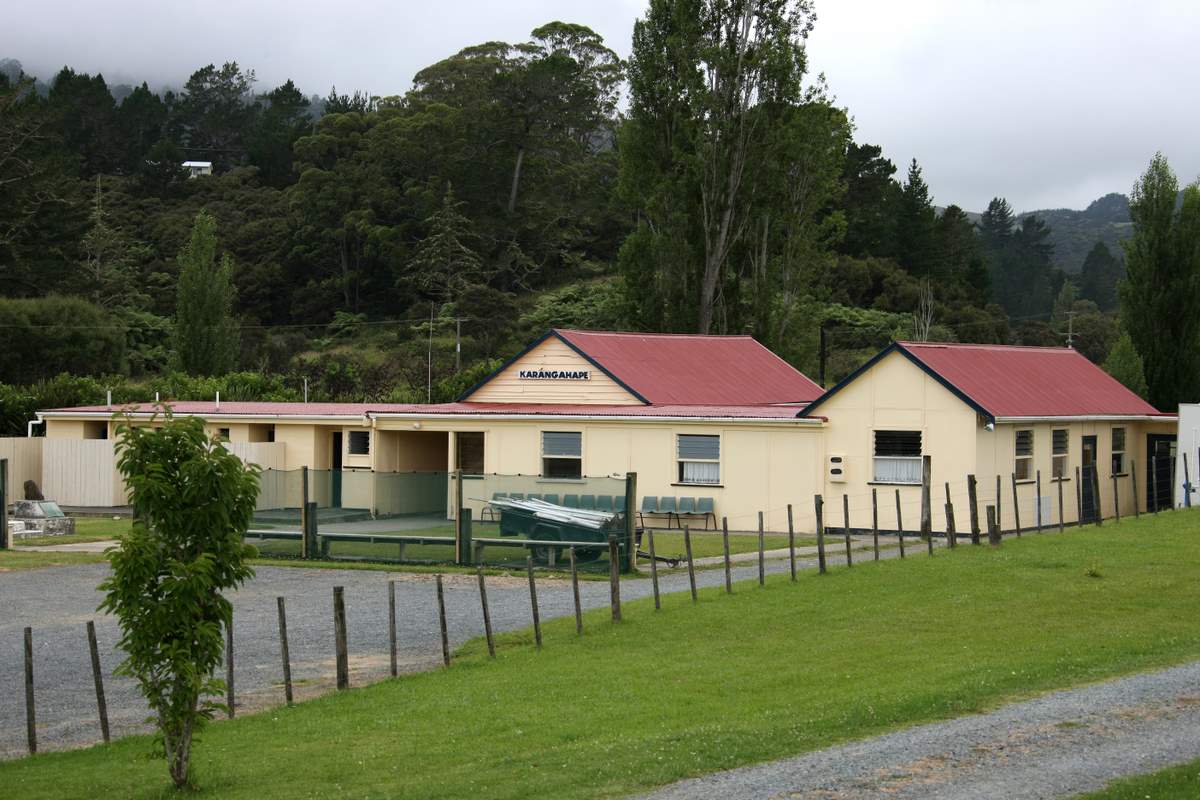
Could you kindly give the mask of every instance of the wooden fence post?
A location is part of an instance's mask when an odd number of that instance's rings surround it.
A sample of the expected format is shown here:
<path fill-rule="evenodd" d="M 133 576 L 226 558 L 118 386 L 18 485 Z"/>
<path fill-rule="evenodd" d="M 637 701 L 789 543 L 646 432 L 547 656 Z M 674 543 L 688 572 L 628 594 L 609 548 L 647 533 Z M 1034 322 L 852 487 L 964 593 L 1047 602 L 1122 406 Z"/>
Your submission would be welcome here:
<path fill-rule="evenodd" d="M 819 493 L 814 500 L 815 506 L 816 528 L 818 552 L 818 558 L 819 574 L 826 574 L 826 562 L 824 542 L 823 507 L 823 498 Z"/>
<path fill-rule="evenodd" d="M 613 622 L 621 622 L 620 575 L 619 552 L 617 539 L 615 534 L 609 534 L 610 595 L 611 617 Z"/>
<path fill-rule="evenodd" d="M 443 576 L 439 573 L 436 577 L 436 597 L 438 609 L 441 645 L 444 666 L 449 667 L 451 662 L 448 638 L 447 622 L 446 618 L 444 598 Z"/>
<path fill-rule="evenodd" d="M 397 651 L 397 631 L 395 589 L 395 580 L 388 580 L 388 595 L 389 655 L 390 673 L 391 677 L 398 677 Z M 481 592 L 482 590 L 482 573 L 480 570 L 481 582 Z"/>
<path fill-rule="evenodd" d="M 759 510 L 758 515 L 758 581 L 761 587 L 765 585 L 765 551 L 764 528 L 764 521 L 763 512 Z"/>
<path fill-rule="evenodd" d="M 996 519 L 995 506 L 988 505 L 986 509 L 989 545 L 994 546 L 999 546 L 1001 542 L 1001 537 L 998 523 Z"/>
<path fill-rule="evenodd" d="M 1186 509 L 1191 507 L 1191 489 L 1188 454 L 1187 452 L 1183 452 L 1182 455 L 1183 468 L 1184 472 L 1183 497 L 1184 501 L 1183 505 Z"/>
<path fill-rule="evenodd" d="M 537 597 L 535 577 L 533 563 L 533 558 L 531 555 L 526 557 L 527 576 L 530 596 L 532 617 L 535 636 L 535 644 L 538 649 L 542 649 L 542 635 L 540 625 L 540 615 Z"/>
<path fill-rule="evenodd" d="M 875 487 L 872 488 L 872 529 L 874 556 L 875 561 L 880 561 L 879 531 L 878 530 L 878 508 L 877 491 Z"/>
<path fill-rule="evenodd" d="M 569 556 L 576 627 L 577 635 L 582 633 L 583 628 L 582 621 L 582 614 L 575 547 L 573 546 L 568 549 Z"/>
<path fill-rule="evenodd" d="M 1014 473 L 1010 473 L 1013 497 L 1015 533 L 1019 539 L 1022 534 L 1019 512 L 1019 501 L 1017 480 Z"/>
<path fill-rule="evenodd" d="M 8 469 L 8 459 L 0 459 L 0 550 L 9 548 L 8 518 L 7 514 L 8 498 L 7 491 Z"/>
<path fill-rule="evenodd" d="M 37 750 L 36 721 L 34 694 L 32 631 L 31 627 L 25 627 L 23 632 L 24 636 L 24 664 L 27 740 L 29 754 L 36 754 Z"/>
<path fill-rule="evenodd" d="M 636 571 L 636 559 L 637 555 L 636 540 L 636 524 L 637 472 L 627 472 L 625 484 L 626 504 L 625 532 L 628 551 L 627 556 L 627 567 L 630 572 Z"/>
<path fill-rule="evenodd" d="M 732 594 L 731 573 L 731 561 L 727 517 L 722 516 L 722 536 L 724 563 L 724 575 L 726 594 Z"/>
<path fill-rule="evenodd" d="M 1119 485 L 1117 475 L 1112 475 L 1113 493 L 1114 518 L 1116 523 L 1120 523 Z"/>
<path fill-rule="evenodd" d="M 792 503 L 787 504 L 788 532 L 790 571 L 791 581 L 795 582 L 797 578 L 796 565 L 795 540 Z"/>
<path fill-rule="evenodd" d="M 1036 492 L 1035 503 L 1036 507 L 1035 511 L 1036 527 L 1036 532 L 1041 533 L 1043 524 L 1042 515 L 1042 505 L 1041 501 L 1042 497 L 1042 487 L 1040 473 L 1040 468 L 1036 472 Z"/>
<path fill-rule="evenodd" d="M 453 529 L 455 553 L 454 558 L 454 563 L 461 566 L 466 563 L 463 551 L 463 516 L 462 511 L 464 503 L 464 492 L 462 476 L 462 469 L 455 469 L 451 476 L 453 482 L 454 500 L 454 520 Z M 469 552 L 466 557 L 469 558 Z"/>
<path fill-rule="evenodd" d="M 1130 460 L 1130 467 L 1131 473 L 1130 477 L 1132 501 L 1135 519 L 1140 519 L 1140 512 L 1138 498 L 1138 489 L 1136 467 L 1136 459 L 1131 457 Z"/>
<path fill-rule="evenodd" d="M 486 590 L 485 579 L 482 566 L 477 566 L 477 577 L 480 595 L 482 614 L 488 651 L 490 657 L 495 659 L 495 648 L 493 631 L 490 617 L 490 613 Z"/>
<path fill-rule="evenodd" d="M 947 528 L 948 546 L 953 549 L 957 546 L 957 538 L 955 526 L 954 514 L 949 482 L 945 482 L 946 506 Z"/>
<path fill-rule="evenodd" d="M 1062 486 L 1065 476 L 1060 476 L 1057 480 L 1058 518 L 1060 533 L 1064 532 L 1065 525 L 1064 518 L 1065 511 L 1064 506 L 1063 490 Z"/>
<path fill-rule="evenodd" d="M 900 489 L 895 489 L 895 498 L 898 538 L 900 558 L 905 558 L 904 530 L 902 521 L 901 504 Z"/>
<path fill-rule="evenodd" d="M 104 689 L 101 663 L 99 653 L 94 621 L 89 620 L 86 625 L 88 643 L 98 709 L 99 720 L 103 741 L 107 744 L 110 740 L 110 732 L 106 701 Z"/>
<path fill-rule="evenodd" d="M 996 521 L 997 526 L 1002 530 L 1003 525 L 1002 508 L 1002 482 L 1000 474 L 996 474 L 996 501 L 995 505 Z"/>
<path fill-rule="evenodd" d="M 336 585 L 333 589 L 336 663 L 336 686 L 338 690 L 345 690 L 349 688 L 347 637 L 344 598 L 344 587 Z M 439 593 L 440 591 L 440 575 L 439 577 Z"/>
<path fill-rule="evenodd" d="M 1075 467 L 1075 527 L 1080 528 L 1084 527 L 1084 480 L 1079 472 L 1079 468 Z"/>
<path fill-rule="evenodd" d="M 277 596 L 277 610 L 282 666 L 285 690 L 285 699 L 288 706 L 293 704 L 293 689 L 291 673 L 284 597 Z"/>
<path fill-rule="evenodd" d="M 1102 508 L 1100 491 L 1099 472 L 1098 464 L 1094 464 L 1092 468 L 1092 475 L 1091 479 L 1093 484 L 1095 501 L 1094 503 L 1096 512 L 1095 517 L 1095 523 L 1097 527 L 1102 526 Z"/>
<path fill-rule="evenodd" d="M 684 539 L 687 562 L 691 596 L 694 603 L 698 601 L 696 581 L 690 535 L 690 526 L 684 526 Z"/>
<path fill-rule="evenodd" d="M 933 555 L 932 527 L 931 522 L 931 494 L 930 490 L 931 478 L 931 456 L 922 456 L 921 518 L 921 535 L 926 541 L 929 555 Z"/>
<path fill-rule="evenodd" d="M 968 489 L 969 513 L 970 520 L 971 540 L 973 545 L 980 545 L 980 533 L 978 509 L 977 484 L 977 480 L 974 474 L 967 475 Z"/>
<path fill-rule="evenodd" d="M 301 535 L 301 559 L 309 559 L 314 557 L 315 553 L 310 552 L 309 528 L 309 469 L 306 464 L 300 467 L 301 479 L 301 517 L 300 521 Z"/>
<path fill-rule="evenodd" d="M 1152 456 L 1148 456 L 1148 466 L 1151 483 L 1151 493 L 1153 500 L 1153 513 L 1157 516 L 1159 512 L 1158 491 L 1157 471 L 1155 463 L 1155 458 Z M 1150 507 L 1150 498 L 1148 498 L 1147 506 Z"/>
<path fill-rule="evenodd" d="M 654 543 L 653 530 L 647 528 L 646 533 L 648 540 L 652 583 L 655 606 L 656 610 L 661 610 L 661 603 L 657 567 L 656 551 Z"/>
<path fill-rule="evenodd" d="M 232 622 L 232 610 L 231 616 L 226 625 L 226 676 L 227 714 L 229 719 L 234 718 L 235 714 L 234 665 L 234 640 Z"/>
<path fill-rule="evenodd" d="M 848 495 L 843 493 L 843 525 L 845 545 L 846 560 L 846 564 L 848 568 L 852 567 L 851 540 L 849 521 Z"/>

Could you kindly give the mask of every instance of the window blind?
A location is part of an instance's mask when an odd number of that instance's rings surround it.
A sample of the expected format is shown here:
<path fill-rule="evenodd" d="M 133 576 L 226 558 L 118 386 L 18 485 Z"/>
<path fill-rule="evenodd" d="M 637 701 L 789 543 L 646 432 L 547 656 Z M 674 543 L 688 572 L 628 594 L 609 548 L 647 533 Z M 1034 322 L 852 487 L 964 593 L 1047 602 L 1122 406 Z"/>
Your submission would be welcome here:
<path fill-rule="evenodd" d="M 552 456 L 581 457 L 582 453 L 581 432 L 542 432 L 542 439 L 543 455 Z"/>

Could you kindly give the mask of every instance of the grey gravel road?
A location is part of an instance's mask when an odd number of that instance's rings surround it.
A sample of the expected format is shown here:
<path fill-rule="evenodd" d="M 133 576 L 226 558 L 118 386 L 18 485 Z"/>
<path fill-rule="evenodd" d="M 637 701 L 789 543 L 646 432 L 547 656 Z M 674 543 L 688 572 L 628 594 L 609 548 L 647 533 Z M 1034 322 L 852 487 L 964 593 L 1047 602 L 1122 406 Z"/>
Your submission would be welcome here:
<path fill-rule="evenodd" d="M 433 575 L 354 570 L 260 567 L 256 578 L 234 593 L 235 684 L 239 709 L 250 710 L 282 703 L 276 596 L 285 597 L 293 678 L 298 700 L 330 690 L 335 669 L 331 587 L 344 585 L 352 686 L 385 678 L 388 673 L 387 580 L 397 580 L 399 657 L 403 670 L 425 669 L 440 665 L 441 655 Z M 110 674 L 122 657 L 115 645 L 119 635 L 115 619 L 95 612 L 102 598 L 95 588 L 107 573 L 107 565 L 94 564 L 0 573 L 0 759 L 26 754 L 22 628 L 33 627 L 36 701 L 39 747 L 42 751 L 89 745 L 100 740 L 85 629 L 86 620 L 95 619 L 100 647 L 113 737 L 146 730 L 147 710 L 132 681 Z M 445 580 L 449 636 L 452 648 L 483 633 L 477 582 L 473 575 L 447 573 Z M 498 631 L 521 629 L 532 624 L 528 588 L 525 578 L 488 576 L 488 596 L 493 625 Z M 539 609 L 542 619 L 573 614 L 569 580 L 538 577 Z M 608 582 L 582 581 L 581 600 L 588 609 L 609 603 Z M 624 600 L 651 595 L 651 581 L 643 578 L 621 581 Z M 687 571 L 677 571 L 662 578 L 663 592 L 687 592 Z M 699 586 L 722 585 L 722 570 L 697 571 Z M 733 567 L 734 580 L 751 580 L 757 577 L 757 564 Z M 786 572 L 787 560 L 767 562 L 767 573 Z M 831 563 L 842 563 L 834 548 L 831 543 Z M 813 562 L 805 558 L 799 564 L 812 569 Z"/>
<path fill-rule="evenodd" d="M 1196 663 L 1052 694 L 987 713 L 922 726 L 789 759 L 739 769 L 676 783 L 646 796 L 643 800 L 752 799 L 861 800 L 868 798 L 939 800 L 1037 800 L 1066 797 L 1100 788 L 1116 777 L 1144 773 L 1200 757 L 1200 664 Z"/>

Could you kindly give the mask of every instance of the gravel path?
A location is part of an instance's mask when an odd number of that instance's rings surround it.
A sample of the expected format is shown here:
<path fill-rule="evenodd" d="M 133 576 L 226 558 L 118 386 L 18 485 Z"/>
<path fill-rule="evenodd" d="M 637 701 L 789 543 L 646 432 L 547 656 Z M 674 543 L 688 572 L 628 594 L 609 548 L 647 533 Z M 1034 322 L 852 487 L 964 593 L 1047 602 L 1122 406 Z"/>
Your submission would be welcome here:
<path fill-rule="evenodd" d="M 926 725 L 797 757 L 679 782 L 646 796 L 644 800 L 802 798 L 816 800 L 858 800 L 869 798 L 940 800 L 1029 800 L 1066 797 L 1101 788 L 1114 778 L 1151 771 L 1200 757 L 1200 661 L 1159 672 L 1137 675 L 1101 684 L 1059 692 L 983 714 Z"/>
<path fill-rule="evenodd" d="M 256 578 L 234 594 L 235 685 L 239 710 L 253 710 L 282 703 L 276 596 L 285 596 L 292 670 L 298 700 L 331 690 L 335 668 L 332 616 L 332 586 L 344 585 L 352 685 L 360 685 L 388 677 L 387 580 L 397 580 L 399 659 L 404 671 L 437 667 L 441 658 L 433 575 L 298 567 L 259 567 Z M 115 647 L 119 634 L 115 619 L 95 612 L 103 596 L 94 588 L 109 573 L 106 563 L 0 573 L 0 760 L 26 754 L 22 628 L 33 627 L 39 751 L 91 745 L 100 739 L 85 629 L 86 620 L 95 619 L 113 737 L 145 731 L 148 711 L 133 682 L 110 674 L 123 656 Z M 476 576 L 447 573 L 445 580 L 449 637 L 452 648 L 483 634 Z M 487 577 L 492 625 L 499 631 L 516 630 L 531 625 L 528 588 L 525 578 Z M 573 614 L 570 583 L 563 579 L 538 577 L 539 609 L 543 619 Z M 587 609 L 609 603 L 608 582 L 582 581 L 580 598 Z M 622 580 L 622 599 L 635 599 L 652 594 L 649 579 Z M 685 569 L 661 576 L 663 593 L 688 591 Z M 722 569 L 697 570 L 698 586 L 723 585 Z M 757 563 L 733 568 L 734 581 L 756 579 Z M 766 562 L 767 573 L 787 572 L 787 560 Z M 839 565 L 844 556 L 830 543 L 830 563 Z M 815 568 L 812 559 L 799 559 L 802 568 Z"/>

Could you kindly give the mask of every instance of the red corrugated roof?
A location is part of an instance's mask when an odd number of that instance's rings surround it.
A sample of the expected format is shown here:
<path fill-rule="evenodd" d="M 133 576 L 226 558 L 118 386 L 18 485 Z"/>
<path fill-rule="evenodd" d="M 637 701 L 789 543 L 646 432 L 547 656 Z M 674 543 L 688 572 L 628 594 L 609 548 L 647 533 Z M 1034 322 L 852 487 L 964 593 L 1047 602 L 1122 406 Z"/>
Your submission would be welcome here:
<path fill-rule="evenodd" d="M 995 417 L 1139 416 L 1160 414 L 1154 408 L 1075 350 L 1066 348 L 963 344 L 901 342 L 897 345 Z"/>
<path fill-rule="evenodd" d="M 809 402 L 823 392 L 819 386 L 750 336 L 734 336 L 601 332 L 558 329 L 553 332 L 585 354 L 615 378 L 654 405 L 729 405 L 738 406 Z"/>
<path fill-rule="evenodd" d="M 275 417 L 361 417 L 365 415 L 380 416 L 391 414 L 420 415 L 517 415 L 606 416 L 753 419 L 786 419 L 796 417 L 797 406 L 739 406 L 705 405 L 621 406 L 577 404 L 522 404 L 462 402 L 439 404 L 241 402 L 223 401 L 218 408 L 214 401 L 168 401 L 175 414 L 208 417 L 224 415 Z M 151 402 L 121 406 L 94 406 L 53 409 L 43 413 L 109 414 L 127 411 L 134 413 L 152 413 L 156 408 Z"/>

